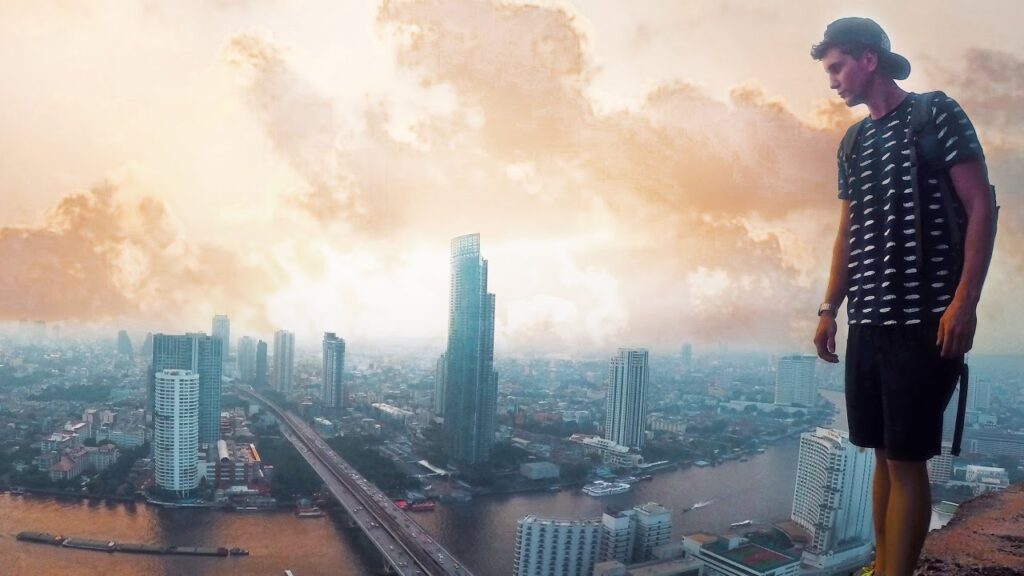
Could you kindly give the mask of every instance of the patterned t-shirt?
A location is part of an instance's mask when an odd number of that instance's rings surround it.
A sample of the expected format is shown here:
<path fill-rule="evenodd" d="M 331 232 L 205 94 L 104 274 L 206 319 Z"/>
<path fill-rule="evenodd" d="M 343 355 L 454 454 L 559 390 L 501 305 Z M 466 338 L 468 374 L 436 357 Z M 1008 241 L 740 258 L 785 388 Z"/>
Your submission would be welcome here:
<path fill-rule="evenodd" d="M 908 134 L 912 108 L 921 95 L 910 93 L 897 107 L 879 119 L 866 118 L 848 163 L 839 162 L 839 199 L 848 199 L 851 228 L 847 310 L 850 324 L 891 325 L 910 325 L 941 314 L 949 304 L 957 288 L 963 255 L 956 253 L 951 237 L 946 206 L 936 176 L 921 172 L 919 183 L 921 208 L 923 269 L 919 269 L 915 210 L 912 186 Z M 983 158 L 983 152 L 973 126 L 962 109 L 953 99 L 940 97 L 932 100 L 932 119 L 944 170 L 971 158 Z M 954 208 L 962 215 L 963 207 L 950 189 Z"/>

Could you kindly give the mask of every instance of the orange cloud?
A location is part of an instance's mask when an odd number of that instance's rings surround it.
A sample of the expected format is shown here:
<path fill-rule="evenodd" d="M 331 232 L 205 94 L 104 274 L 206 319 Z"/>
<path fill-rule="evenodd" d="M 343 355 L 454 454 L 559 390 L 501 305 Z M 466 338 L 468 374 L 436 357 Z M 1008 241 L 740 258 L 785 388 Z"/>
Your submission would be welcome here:
<path fill-rule="evenodd" d="M 191 315 L 197 305 L 206 306 L 212 301 L 232 304 L 253 323 L 266 325 L 259 302 L 265 290 L 272 289 L 276 280 L 265 263 L 258 268 L 244 262 L 243 256 L 216 247 L 191 244 L 184 240 L 162 202 L 152 195 L 130 195 L 110 180 L 84 191 L 64 196 L 39 227 L 0 227 L 0 259 L 6 264 L 0 280 L 0 319 L 65 320 L 91 322 L 146 319 L 169 327 L 183 327 L 182 317 Z"/>

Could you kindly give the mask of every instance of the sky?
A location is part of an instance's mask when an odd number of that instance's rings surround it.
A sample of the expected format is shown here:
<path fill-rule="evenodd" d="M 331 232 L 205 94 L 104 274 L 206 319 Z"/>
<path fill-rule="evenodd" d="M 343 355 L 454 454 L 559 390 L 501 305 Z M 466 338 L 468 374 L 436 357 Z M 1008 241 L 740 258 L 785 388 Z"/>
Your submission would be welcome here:
<path fill-rule="evenodd" d="M 134 331 L 209 330 L 213 314 L 229 314 L 234 337 L 287 329 L 312 346 L 329 330 L 355 343 L 422 342 L 443 350 L 446 334 L 449 241 L 460 234 L 479 233 L 497 303 L 496 352 L 565 353 L 643 346 L 664 352 L 692 342 L 697 351 L 725 348 L 809 353 L 838 219 L 835 150 L 844 128 L 867 113 L 864 107 L 849 109 L 830 91 L 822 66 L 808 55 L 829 21 L 849 14 L 875 18 L 914 67 L 905 90 L 943 90 L 962 104 L 978 129 L 1002 208 L 995 258 L 979 311 L 978 352 L 1001 353 L 1024 351 L 1019 279 L 1024 267 L 1021 190 L 1012 183 L 1024 181 L 1024 24 L 1012 2 L 919 2 L 861 2 L 854 13 L 846 2 L 688 1 L 499 2 L 466 0 L 359 1 L 219 0 L 168 2 L 76 2 L 68 0 L 8 0 L 0 4 L 0 262 L 0 321 L 43 320 L 69 327 L 124 327 Z"/>

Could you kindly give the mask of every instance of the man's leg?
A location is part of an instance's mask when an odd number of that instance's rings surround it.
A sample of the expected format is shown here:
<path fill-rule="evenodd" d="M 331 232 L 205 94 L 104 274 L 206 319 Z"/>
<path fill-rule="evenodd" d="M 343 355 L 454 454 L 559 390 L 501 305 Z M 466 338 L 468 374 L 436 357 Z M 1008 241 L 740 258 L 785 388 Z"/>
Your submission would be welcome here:
<path fill-rule="evenodd" d="M 931 506 L 930 497 L 930 488 L 925 461 L 901 461 L 888 459 L 889 481 L 889 496 L 885 519 L 885 576 L 911 576 L 916 566 L 929 527 Z"/>
<path fill-rule="evenodd" d="M 888 462 L 885 449 L 875 449 L 876 463 L 873 479 L 873 488 L 872 509 L 875 538 L 875 557 L 874 566 L 876 576 L 884 576 L 886 572 L 886 532 L 885 527 L 890 495 L 890 484 Z"/>

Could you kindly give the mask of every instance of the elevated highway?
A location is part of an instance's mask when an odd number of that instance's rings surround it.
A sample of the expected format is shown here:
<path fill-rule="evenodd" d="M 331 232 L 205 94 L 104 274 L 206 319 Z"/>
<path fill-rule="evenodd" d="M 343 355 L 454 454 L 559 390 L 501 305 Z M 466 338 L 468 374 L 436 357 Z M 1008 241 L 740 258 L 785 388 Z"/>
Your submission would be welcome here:
<path fill-rule="evenodd" d="M 332 494 L 381 553 L 390 571 L 403 576 L 472 576 L 471 572 L 459 563 L 442 545 L 438 543 L 389 498 L 348 464 L 306 423 L 265 396 L 250 388 L 240 387 L 241 392 L 259 401 L 277 417 L 282 434 L 288 439 L 321 478 Z"/>

